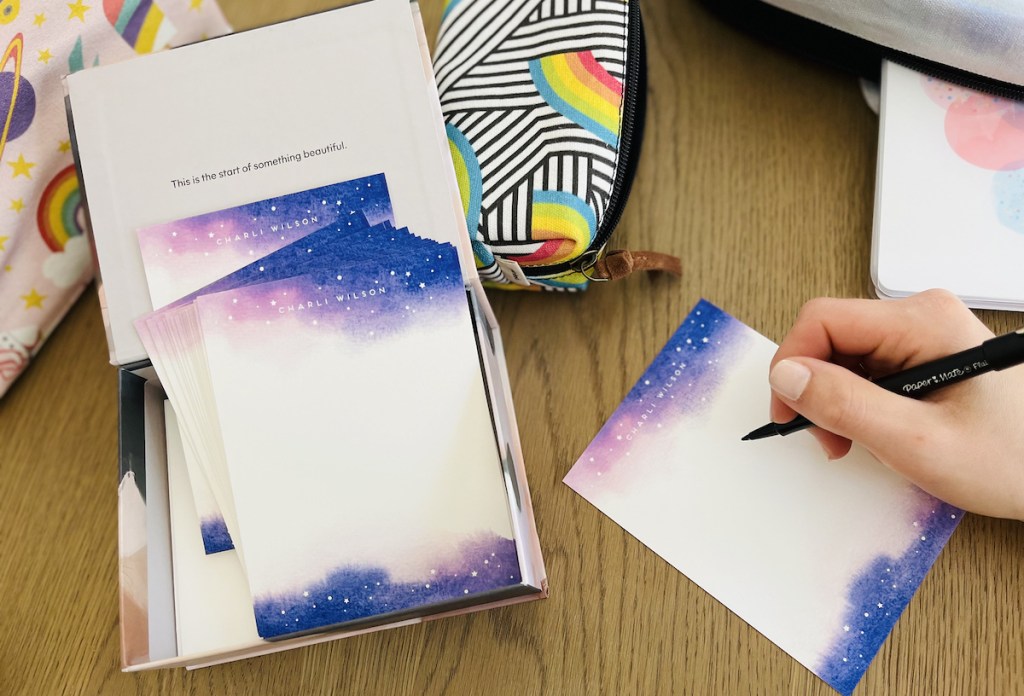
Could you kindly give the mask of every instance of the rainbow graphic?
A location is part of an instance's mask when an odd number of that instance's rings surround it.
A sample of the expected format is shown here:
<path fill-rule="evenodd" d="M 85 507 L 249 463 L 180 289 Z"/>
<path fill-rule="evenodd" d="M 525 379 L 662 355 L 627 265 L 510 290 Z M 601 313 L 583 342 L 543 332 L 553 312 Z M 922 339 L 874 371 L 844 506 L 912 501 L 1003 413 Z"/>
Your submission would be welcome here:
<path fill-rule="evenodd" d="M 480 239 L 479 232 L 483 185 L 481 170 L 477 156 L 471 144 L 464 134 L 453 125 L 446 123 L 446 130 L 454 167 L 460 192 L 462 206 L 478 267 L 487 267 L 495 263 L 493 255 Z"/>
<path fill-rule="evenodd" d="M 145 54 L 165 48 L 175 32 L 173 25 L 168 21 L 160 7 L 152 0 L 104 0 L 103 5 L 105 14 L 109 22 L 123 39 L 139 54 Z"/>
<path fill-rule="evenodd" d="M 84 229 L 80 190 L 75 168 L 71 165 L 59 172 L 44 190 L 37 212 L 37 221 L 41 237 L 49 248 L 55 252 L 62 252 L 70 238 L 81 236 Z"/>
<path fill-rule="evenodd" d="M 11 98 L 4 115 L 3 126 L 0 130 L 0 158 L 2 156 L 14 118 L 21 77 L 22 63 L 24 51 L 24 34 L 18 33 L 11 40 L 0 59 L 0 71 L 5 70 L 8 64 L 13 60 L 14 64 L 14 74 Z"/>
<path fill-rule="evenodd" d="M 559 191 L 533 191 L 531 238 L 544 243 L 531 254 L 515 259 L 521 266 L 552 265 L 568 261 L 580 255 L 590 247 L 596 235 L 596 214 L 586 202 L 572 194 Z"/>
<path fill-rule="evenodd" d="M 463 0 L 446 0 L 443 11 L 442 22 L 446 20 L 449 15 Z"/>
<path fill-rule="evenodd" d="M 554 110 L 587 130 L 611 147 L 618 147 L 623 88 L 621 84 L 601 66 L 590 51 L 553 55 L 530 61 L 530 70 L 533 81 L 542 97 Z"/>

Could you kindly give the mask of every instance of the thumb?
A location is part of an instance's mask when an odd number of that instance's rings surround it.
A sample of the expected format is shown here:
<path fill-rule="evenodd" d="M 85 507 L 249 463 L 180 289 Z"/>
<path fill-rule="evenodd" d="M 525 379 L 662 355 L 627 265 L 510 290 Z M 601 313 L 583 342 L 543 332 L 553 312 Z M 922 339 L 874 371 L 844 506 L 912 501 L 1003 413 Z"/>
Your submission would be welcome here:
<path fill-rule="evenodd" d="M 811 358 L 790 358 L 781 361 L 773 367 L 769 379 L 773 392 L 787 405 L 821 428 L 863 445 L 883 459 L 895 454 L 901 443 L 909 440 L 908 433 L 915 432 L 915 424 L 920 422 L 922 404 L 909 398 L 889 392 L 844 368 L 834 364 Z"/>

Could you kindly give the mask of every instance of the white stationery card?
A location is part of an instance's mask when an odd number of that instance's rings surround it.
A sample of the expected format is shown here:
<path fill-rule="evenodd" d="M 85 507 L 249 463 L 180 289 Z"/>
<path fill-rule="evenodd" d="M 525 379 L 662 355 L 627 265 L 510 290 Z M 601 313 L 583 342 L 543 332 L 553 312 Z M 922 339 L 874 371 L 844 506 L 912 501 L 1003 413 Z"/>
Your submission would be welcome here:
<path fill-rule="evenodd" d="M 960 87 L 887 61 L 884 66 L 872 265 L 872 278 L 881 297 L 899 297 L 936 287 L 949 289 L 974 308 L 1024 309 L 1024 274 L 1019 272 L 1024 259 L 1024 103 Z"/>
<path fill-rule="evenodd" d="M 398 230 L 393 244 L 405 250 L 390 266 L 351 269 L 342 287 L 321 286 L 306 276 L 249 286 L 196 299 L 234 499 L 242 549 L 260 637 L 275 638 L 352 622 L 379 621 L 388 614 L 413 614 L 441 605 L 455 607 L 522 584 L 501 466 L 475 344 L 468 304 L 455 247 Z"/>
<path fill-rule="evenodd" d="M 851 693 L 959 521 L 962 512 L 927 495 L 858 448 L 842 460 L 829 463 L 808 433 L 751 442 L 740 438 L 765 422 L 770 396 L 767 374 L 776 345 L 704 300 L 696 306 L 565 478 L 565 483 L 842 694 Z"/>

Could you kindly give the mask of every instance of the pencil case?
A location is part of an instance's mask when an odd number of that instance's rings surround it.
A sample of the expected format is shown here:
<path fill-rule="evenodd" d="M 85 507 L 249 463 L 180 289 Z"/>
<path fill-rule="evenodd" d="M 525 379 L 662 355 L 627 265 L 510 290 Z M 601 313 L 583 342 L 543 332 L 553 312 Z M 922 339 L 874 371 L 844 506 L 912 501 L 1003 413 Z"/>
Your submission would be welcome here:
<path fill-rule="evenodd" d="M 681 271 L 678 258 L 652 252 L 606 251 L 630 192 L 642 143 L 646 93 L 645 43 L 639 5 L 636 0 L 447 0 L 434 56 L 434 66 L 449 142 L 480 277 L 487 285 L 511 288 L 578 290 L 595 280 L 617 279 L 638 270 Z"/>
<path fill-rule="evenodd" d="M 708 10 L 745 31 L 794 51 L 878 82 L 883 58 L 898 63 L 924 74 L 980 91 L 1011 99 L 1024 100 L 1024 4 L 1017 0 L 987 0 L 983 4 L 966 0 L 899 0 L 770 0 L 700 0 Z"/>

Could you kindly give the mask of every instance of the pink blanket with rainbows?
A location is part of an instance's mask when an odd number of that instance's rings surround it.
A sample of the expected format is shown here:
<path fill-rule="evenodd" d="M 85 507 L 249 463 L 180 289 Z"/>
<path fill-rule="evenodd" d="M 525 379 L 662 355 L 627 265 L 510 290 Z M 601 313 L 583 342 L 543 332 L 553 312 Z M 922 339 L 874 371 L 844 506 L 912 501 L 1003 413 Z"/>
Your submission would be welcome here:
<path fill-rule="evenodd" d="M 91 253 L 84 233 L 84 213 L 71 150 L 61 82 L 64 75 L 99 64 L 107 64 L 165 48 L 227 33 L 231 30 L 214 0 L 0 0 L 0 397 L 27 367 L 32 357 L 91 280 L 93 271 Z"/>

